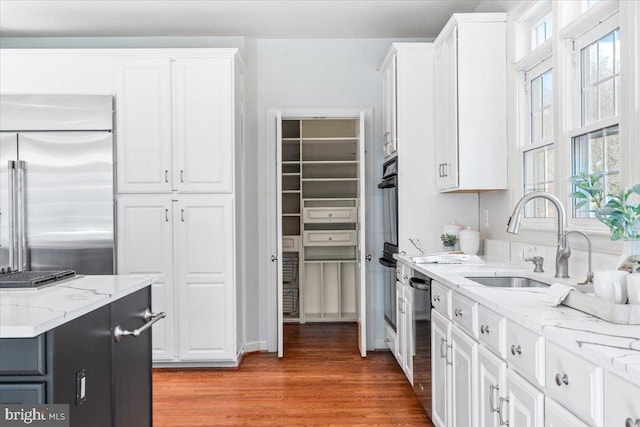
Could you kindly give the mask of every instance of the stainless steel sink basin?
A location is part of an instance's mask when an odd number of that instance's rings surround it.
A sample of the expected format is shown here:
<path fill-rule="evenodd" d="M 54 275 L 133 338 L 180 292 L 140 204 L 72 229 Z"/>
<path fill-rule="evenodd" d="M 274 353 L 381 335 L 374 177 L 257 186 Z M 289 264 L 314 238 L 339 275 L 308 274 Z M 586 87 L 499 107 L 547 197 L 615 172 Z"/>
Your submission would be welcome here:
<path fill-rule="evenodd" d="M 525 277 L 509 276 L 490 276 L 488 277 L 465 277 L 468 279 L 476 282 L 482 285 L 491 287 L 514 288 L 550 287 L 549 284 Z"/>

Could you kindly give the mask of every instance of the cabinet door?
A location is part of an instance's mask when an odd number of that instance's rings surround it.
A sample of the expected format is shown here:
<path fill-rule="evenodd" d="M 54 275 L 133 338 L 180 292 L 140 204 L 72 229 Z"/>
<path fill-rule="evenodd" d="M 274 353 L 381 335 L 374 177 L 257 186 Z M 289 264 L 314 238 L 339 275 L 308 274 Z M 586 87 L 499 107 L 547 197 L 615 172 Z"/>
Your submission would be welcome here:
<path fill-rule="evenodd" d="M 436 127 L 436 157 L 437 189 L 442 190 L 455 188 L 458 184 L 458 138 L 457 103 L 457 27 L 452 27 L 436 48 L 435 57 L 435 71 Z"/>
<path fill-rule="evenodd" d="M 397 149 L 396 130 L 397 98 L 396 100 L 396 77 L 397 57 L 393 56 L 383 74 L 383 151 L 386 157 L 395 153 Z"/>
<path fill-rule="evenodd" d="M 404 287 L 401 282 L 396 282 L 396 330 L 397 334 L 396 345 L 396 358 L 399 364 L 403 369 L 404 365 L 404 361 L 406 357 L 405 350 L 406 352 L 406 341 L 405 318 L 406 312 L 403 291 Z"/>
<path fill-rule="evenodd" d="M 544 424 L 544 396 L 541 392 L 528 382 L 510 369 L 507 369 L 507 394 L 506 407 L 501 403 L 501 411 L 507 410 L 506 414 L 503 412 L 503 420 L 508 421 L 510 426 L 527 427 L 542 427 Z"/>
<path fill-rule="evenodd" d="M 172 210 L 170 198 L 163 196 L 151 197 L 147 196 L 134 199 L 122 198 L 118 199 L 118 274 L 137 274 L 154 276 L 157 280 L 152 286 L 152 309 L 156 312 L 166 312 L 167 318 L 153 326 L 153 354 L 154 360 L 169 360 L 175 358 L 174 333 L 174 326 L 176 313 L 174 303 L 172 235 Z"/>
<path fill-rule="evenodd" d="M 144 58 L 126 59 L 118 60 L 117 67 L 116 105 L 117 119 L 117 191 L 121 193 L 145 192 L 143 193 L 170 193 L 171 189 L 171 85 L 170 59 L 166 58 Z"/>
<path fill-rule="evenodd" d="M 544 426 L 547 427 L 588 427 L 588 425 L 584 423 L 573 414 L 551 399 L 547 397 L 545 399 L 545 412 L 544 419 L 545 417 Z M 620 424 L 618 425 L 622 426 L 625 424 Z"/>
<path fill-rule="evenodd" d="M 431 336 L 432 366 L 432 399 L 433 403 L 432 412 L 432 421 L 438 427 L 449 427 L 451 398 L 450 395 L 450 378 L 451 374 L 449 358 L 449 350 L 451 330 L 451 322 L 445 317 L 432 308 L 432 332 Z"/>
<path fill-rule="evenodd" d="M 413 335 L 413 329 L 414 315 L 413 311 L 414 305 L 413 298 L 414 300 L 414 293 L 412 287 L 405 286 L 403 294 L 405 307 L 404 312 L 404 342 L 405 346 L 404 351 L 404 358 L 402 368 L 410 383 L 413 384 L 413 357 L 415 354 Z"/>
<path fill-rule="evenodd" d="M 112 342 L 112 360 L 113 408 L 114 426 L 119 427 L 133 426 L 140 427 L 152 427 L 152 404 L 151 333 L 148 329 L 137 336 L 124 336 L 118 341 Z M 150 308 L 150 289 L 146 287 L 111 304 L 111 317 L 112 331 L 118 326 L 124 330 L 132 331 L 145 325 L 144 312 Z M 152 329 L 163 323 L 166 318 L 153 325 Z"/>
<path fill-rule="evenodd" d="M 185 58 L 174 60 L 175 90 L 175 138 L 177 153 L 177 164 L 174 187 L 184 193 L 205 192 L 232 193 L 233 175 L 234 124 L 233 117 L 234 106 L 233 89 L 233 60 L 229 58 Z"/>
<path fill-rule="evenodd" d="M 477 394 L 477 363 L 478 345 L 476 341 L 470 337 L 455 325 L 451 329 L 452 355 L 452 371 L 451 382 L 452 410 L 451 427 L 475 427 L 477 424 L 477 404 L 476 400 Z"/>
<path fill-rule="evenodd" d="M 480 426 L 487 427 L 496 426 L 500 426 L 499 408 L 500 398 L 506 398 L 506 362 L 495 356 L 483 346 L 479 346 L 478 359 L 478 409 Z"/>
<path fill-rule="evenodd" d="M 605 407 L 606 415 L 605 425 L 614 427 L 621 426 L 631 426 L 635 427 L 640 425 L 640 386 L 636 383 L 634 384 L 608 372 L 605 379 L 605 394 L 606 400 Z"/>
<path fill-rule="evenodd" d="M 179 295 L 179 355 L 182 360 L 224 361 L 235 360 L 235 343 L 234 244 L 233 240 L 234 226 L 232 198 L 224 196 L 194 196 L 181 198 L 176 204 L 177 244 L 177 259 Z"/>

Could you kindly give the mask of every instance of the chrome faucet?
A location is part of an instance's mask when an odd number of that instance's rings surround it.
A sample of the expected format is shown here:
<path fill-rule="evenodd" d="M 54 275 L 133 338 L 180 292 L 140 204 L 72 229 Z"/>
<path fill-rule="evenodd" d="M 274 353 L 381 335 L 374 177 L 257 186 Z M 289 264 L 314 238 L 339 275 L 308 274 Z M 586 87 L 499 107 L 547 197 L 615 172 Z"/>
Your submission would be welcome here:
<path fill-rule="evenodd" d="M 522 211 L 526 203 L 533 199 L 542 198 L 550 201 L 556 207 L 557 227 L 558 231 L 556 259 L 555 266 L 556 269 L 555 274 L 555 278 L 568 278 L 568 259 L 571 253 L 567 243 L 566 235 L 564 231 L 565 227 L 566 216 L 565 209 L 561 201 L 555 196 L 546 192 L 531 192 L 524 195 L 517 203 L 507 225 L 506 231 L 513 234 L 518 234 L 520 225 Z"/>
<path fill-rule="evenodd" d="M 577 284 L 588 284 L 593 282 L 592 261 L 592 250 L 591 241 L 589 237 L 583 232 L 578 230 L 571 230 L 563 233 L 563 238 L 573 233 L 581 235 L 585 238 L 587 242 L 588 256 L 588 269 L 587 276 L 584 282 L 580 282 Z M 569 243 L 567 240 L 567 246 L 570 254 Z"/>

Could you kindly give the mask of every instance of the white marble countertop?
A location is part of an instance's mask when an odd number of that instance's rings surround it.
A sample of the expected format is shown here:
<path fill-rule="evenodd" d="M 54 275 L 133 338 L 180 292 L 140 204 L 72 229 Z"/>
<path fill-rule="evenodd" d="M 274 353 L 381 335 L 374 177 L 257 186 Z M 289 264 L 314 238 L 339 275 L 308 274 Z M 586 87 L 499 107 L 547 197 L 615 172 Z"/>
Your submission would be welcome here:
<path fill-rule="evenodd" d="M 416 264 L 410 261 L 410 256 L 396 255 L 397 259 L 443 284 L 539 334 L 570 351 L 594 363 L 618 374 L 636 383 L 640 383 L 640 325 L 623 325 L 613 324 L 577 310 L 564 306 L 551 307 L 543 304 L 544 296 L 548 288 L 497 288 L 484 286 L 463 276 L 498 275 L 517 272 L 519 276 L 541 279 L 546 282 L 561 282 L 573 285 L 582 278 L 554 279 L 552 273 L 534 273 L 529 269 L 514 268 L 505 263 L 463 264 Z"/>
<path fill-rule="evenodd" d="M 153 282 L 153 277 L 132 275 L 110 276 L 81 276 L 39 289 L 15 290 L 0 290 L 0 338 L 27 338 L 34 337 L 130 294 L 149 285 Z"/>

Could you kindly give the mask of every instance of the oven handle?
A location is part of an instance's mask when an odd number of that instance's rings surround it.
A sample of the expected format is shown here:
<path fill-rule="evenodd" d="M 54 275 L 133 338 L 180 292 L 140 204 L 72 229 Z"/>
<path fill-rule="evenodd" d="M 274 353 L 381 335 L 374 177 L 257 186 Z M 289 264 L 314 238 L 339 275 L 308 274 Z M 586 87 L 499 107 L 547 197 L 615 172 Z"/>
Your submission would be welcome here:
<path fill-rule="evenodd" d="M 386 258 L 379 258 L 379 263 L 386 267 L 393 268 L 397 267 L 396 266 L 396 261 L 394 260 L 389 260 Z"/>
<path fill-rule="evenodd" d="M 430 287 L 431 280 L 421 279 L 423 278 L 412 277 L 409 281 L 409 285 L 413 288 L 418 290 L 427 291 L 431 288 Z"/>
<path fill-rule="evenodd" d="M 393 188 L 397 187 L 397 178 L 396 176 L 392 176 L 392 177 L 384 179 L 379 183 L 377 187 L 381 189 L 389 188 Z"/>

